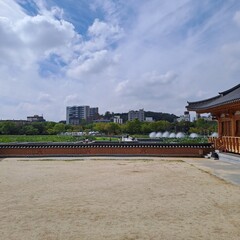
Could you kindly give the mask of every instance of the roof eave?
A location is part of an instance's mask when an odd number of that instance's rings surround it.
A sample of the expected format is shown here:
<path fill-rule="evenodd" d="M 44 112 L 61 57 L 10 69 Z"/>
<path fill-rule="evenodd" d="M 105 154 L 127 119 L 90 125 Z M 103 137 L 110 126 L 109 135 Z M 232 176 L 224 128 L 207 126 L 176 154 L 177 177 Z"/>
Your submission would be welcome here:
<path fill-rule="evenodd" d="M 196 106 L 196 108 L 188 106 L 186 106 L 187 110 L 189 111 L 193 111 L 205 113 L 213 112 L 214 110 L 215 109 L 221 106 L 223 107 L 227 107 L 230 104 L 234 103 L 238 103 L 239 102 L 240 104 L 240 98 L 238 99 L 237 99 L 227 102 L 221 104 L 217 104 L 209 107 L 197 108 Z"/>

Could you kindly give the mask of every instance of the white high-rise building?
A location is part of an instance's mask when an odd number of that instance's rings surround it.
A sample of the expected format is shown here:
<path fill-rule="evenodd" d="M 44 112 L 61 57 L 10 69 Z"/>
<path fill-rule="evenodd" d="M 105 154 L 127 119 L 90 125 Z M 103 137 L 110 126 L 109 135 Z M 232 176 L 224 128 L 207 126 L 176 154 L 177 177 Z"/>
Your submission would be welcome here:
<path fill-rule="evenodd" d="M 115 124 L 116 123 L 119 124 L 123 124 L 123 119 L 119 116 L 114 116 L 113 120 Z"/>

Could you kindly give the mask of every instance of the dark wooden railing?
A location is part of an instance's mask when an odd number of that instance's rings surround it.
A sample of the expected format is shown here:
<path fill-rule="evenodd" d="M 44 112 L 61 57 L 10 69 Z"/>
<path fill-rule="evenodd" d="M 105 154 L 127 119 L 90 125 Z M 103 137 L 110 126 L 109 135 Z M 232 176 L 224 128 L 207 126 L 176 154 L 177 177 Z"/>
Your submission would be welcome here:
<path fill-rule="evenodd" d="M 240 137 L 223 136 L 223 137 L 216 138 L 212 137 L 209 138 L 209 142 L 214 144 L 214 148 L 217 150 L 225 152 L 230 152 L 240 154 Z"/>

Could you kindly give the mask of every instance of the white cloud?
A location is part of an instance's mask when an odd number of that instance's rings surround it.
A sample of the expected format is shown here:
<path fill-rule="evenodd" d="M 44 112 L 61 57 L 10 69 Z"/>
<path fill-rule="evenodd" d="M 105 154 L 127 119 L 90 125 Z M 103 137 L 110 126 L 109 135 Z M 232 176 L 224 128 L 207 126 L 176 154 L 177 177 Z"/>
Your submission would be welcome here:
<path fill-rule="evenodd" d="M 83 42 L 81 43 L 83 44 L 79 45 L 80 48 L 80 52 L 92 52 L 101 50 L 111 48 L 111 45 L 123 37 L 124 33 L 123 29 L 118 26 L 120 25 L 108 23 L 106 22 L 100 21 L 96 18 L 93 23 L 88 29 L 88 33 L 89 39 Z"/>
<path fill-rule="evenodd" d="M 7 118 L 16 117 L 23 118 L 27 114 L 34 114 L 35 109 L 41 109 L 42 112 L 49 111 L 49 115 L 54 119 L 58 118 L 56 114 L 51 114 L 50 108 L 54 109 L 56 106 L 55 98 L 60 99 L 56 95 L 56 83 L 52 79 L 44 80 L 39 74 L 39 62 L 43 61 L 49 57 L 51 53 L 55 53 L 67 61 L 73 57 L 74 52 L 73 45 L 80 42 L 79 35 L 76 33 L 72 24 L 61 19 L 59 20 L 55 18 L 57 14 L 60 16 L 57 9 L 52 9 L 53 13 L 44 15 L 28 16 L 22 11 L 18 5 L 11 1 L 4 1 L 4 5 L 1 1 L 0 18 L 0 71 L 1 77 L 0 82 L 1 86 L 0 91 L 0 95 L 6 99 L 11 99 L 12 108 L 9 106 L 8 112 L 4 106 L 0 106 L 1 112 L 7 111 L 2 114 Z M 16 14 L 11 13 L 10 8 L 16 10 Z M 8 102 L 11 100 L 5 100 L 1 103 Z M 63 93 L 59 86 L 58 91 Z"/>
<path fill-rule="evenodd" d="M 218 4 L 210 0 L 200 1 L 177 0 L 173 2 L 165 0 L 131 1 L 95 0 L 90 3 L 94 12 L 89 12 L 89 18 L 81 19 L 81 12 L 74 12 L 74 16 L 78 16 L 85 26 L 86 33 L 81 29 L 77 30 L 71 22 L 71 12 L 75 5 L 68 9 L 68 22 L 65 18 L 65 10 L 59 6 L 50 6 L 47 0 L 36 1 L 38 15 L 29 17 L 13 0 L 1 0 L 0 5 L 0 85 L 0 113 L 7 118 L 23 118 L 27 115 L 43 113 L 46 119 L 56 120 L 65 119 L 65 105 L 81 105 L 85 104 L 99 107 L 101 113 L 107 110 L 114 111 L 125 111 L 142 108 L 147 110 L 164 111 L 181 114 L 187 102 L 213 96 L 218 92 L 239 83 L 238 79 L 240 71 L 239 46 L 240 4 L 236 1 L 224 1 Z M 79 6 L 80 2 L 75 1 Z"/>
<path fill-rule="evenodd" d="M 240 11 L 237 11 L 234 15 L 234 17 L 233 18 L 236 23 L 240 26 Z"/>
<path fill-rule="evenodd" d="M 75 35 L 74 29 L 73 25 L 63 20 L 60 21 L 42 16 L 36 15 L 38 16 L 32 17 L 28 16 L 16 23 L 14 29 L 16 33 L 29 51 L 36 55 L 37 58 L 42 57 L 52 52 L 57 52 L 59 48 L 63 48 L 67 50 L 67 45 L 70 44 Z"/>
<path fill-rule="evenodd" d="M 145 82 L 148 84 L 156 85 L 169 84 L 174 82 L 177 76 L 177 74 L 171 71 L 169 71 L 164 74 L 160 74 L 155 71 L 147 73 L 144 76 Z"/>
<path fill-rule="evenodd" d="M 172 85 L 176 82 L 177 76 L 177 74 L 171 71 L 169 71 L 164 74 L 160 74 L 157 72 L 148 72 L 144 74 L 143 75 L 140 79 L 135 80 L 133 79 L 129 80 L 125 80 L 121 82 L 116 86 L 115 91 L 120 97 L 123 97 L 127 99 L 129 98 L 133 98 L 137 101 L 143 102 L 147 99 L 160 99 L 164 96 L 167 99 L 166 95 L 170 97 L 171 97 L 171 92 L 167 93 L 168 90 L 171 84 L 172 91 L 174 89 L 174 85 Z"/>
<path fill-rule="evenodd" d="M 98 11 L 96 10 L 100 9 L 105 12 L 104 17 L 107 21 L 110 21 L 114 23 L 118 23 L 120 19 L 119 18 L 119 5 L 117 4 L 121 2 L 120 1 L 117 3 L 111 0 L 94 0 L 90 5 L 91 9 L 95 11 Z"/>
<path fill-rule="evenodd" d="M 72 24 L 67 22 L 63 20 L 58 20 L 44 16 L 37 15 L 33 17 L 25 16 L 21 19 L 14 22 L 10 19 L 1 17 L 0 20 L 0 34 L 1 32 L 0 47 L 1 58 L 0 62 L 9 66 L 20 65 L 24 66 L 29 65 L 35 64 L 41 59 L 48 56 L 51 53 L 56 53 L 60 54 L 64 58 L 70 54 L 73 54 L 73 50 L 69 47 L 72 43 L 77 37 L 77 33 L 75 32 Z"/>
<path fill-rule="evenodd" d="M 79 79 L 83 77 L 87 77 L 89 75 L 96 75 L 102 72 L 106 72 L 109 68 L 112 65 L 116 63 L 117 59 L 117 58 L 113 56 L 106 50 L 102 50 L 92 53 L 91 53 L 82 58 L 81 57 L 74 61 L 73 62 L 67 73 L 68 76 L 74 79 Z"/>
<path fill-rule="evenodd" d="M 79 94 L 70 94 L 72 95 L 67 95 L 64 100 L 64 102 L 66 106 L 73 105 L 77 105 L 77 103 L 82 101 L 81 95 Z"/>
<path fill-rule="evenodd" d="M 50 104 L 54 102 L 54 101 L 53 97 L 49 94 L 48 93 L 40 92 L 38 97 L 38 101 L 42 103 Z"/>
<path fill-rule="evenodd" d="M 106 38 L 113 36 L 117 34 L 118 35 L 120 31 L 119 27 L 117 25 L 115 26 L 111 24 L 107 24 L 106 22 L 102 22 L 98 20 L 100 19 L 95 19 L 94 23 L 89 27 L 88 31 L 91 36 L 95 36 L 99 37 L 100 36 L 104 36 Z"/>
<path fill-rule="evenodd" d="M 124 80 L 126 81 L 122 81 L 118 83 L 115 89 L 116 94 L 120 95 L 120 94 L 124 93 L 127 89 L 129 84 L 129 80 Z"/>
<path fill-rule="evenodd" d="M 7 18 L 11 17 L 12 20 L 17 20 L 23 18 L 25 15 L 21 9 L 19 5 L 12 0 L 1 0 L 0 3 L 0 16 L 3 17 Z"/>

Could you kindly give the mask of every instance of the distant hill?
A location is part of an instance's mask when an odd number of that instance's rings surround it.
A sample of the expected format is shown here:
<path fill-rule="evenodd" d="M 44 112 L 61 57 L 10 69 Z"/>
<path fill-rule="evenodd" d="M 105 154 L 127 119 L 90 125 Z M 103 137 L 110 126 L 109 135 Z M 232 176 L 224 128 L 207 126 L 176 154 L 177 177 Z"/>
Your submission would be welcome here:
<path fill-rule="evenodd" d="M 174 120 L 177 120 L 175 119 L 179 117 L 173 114 L 159 112 L 145 111 L 145 117 L 151 117 L 156 121 L 165 120 L 170 122 L 174 122 Z"/>
<path fill-rule="evenodd" d="M 179 117 L 173 114 L 159 112 L 145 111 L 145 117 L 151 117 L 156 121 L 165 120 L 171 122 L 173 122 Z M 123 120 L 125 123 L 128 119 L 128 113 L 114 113 L 114 115 L 119 115 Z"/>

